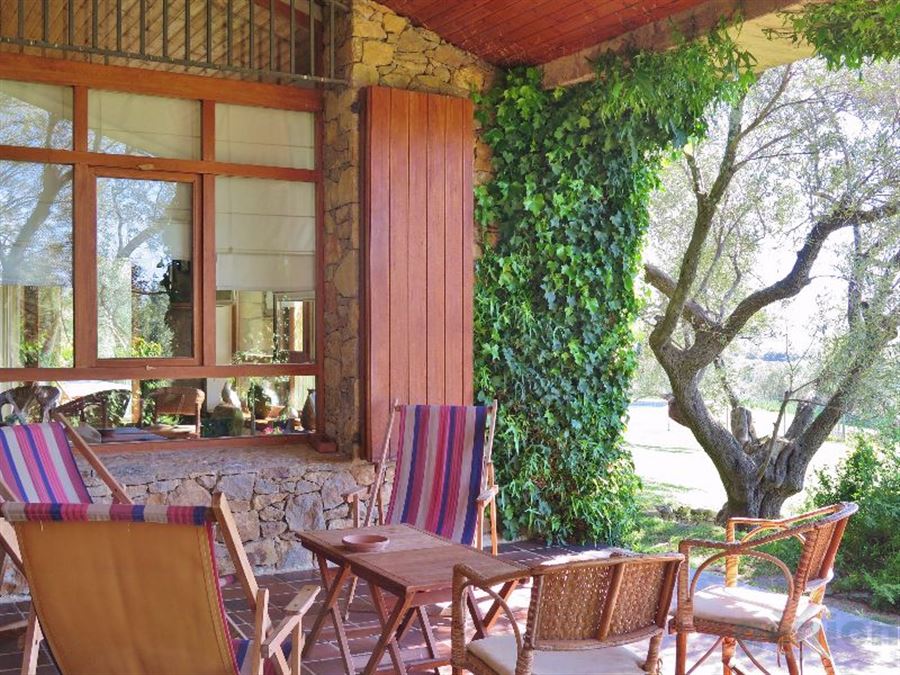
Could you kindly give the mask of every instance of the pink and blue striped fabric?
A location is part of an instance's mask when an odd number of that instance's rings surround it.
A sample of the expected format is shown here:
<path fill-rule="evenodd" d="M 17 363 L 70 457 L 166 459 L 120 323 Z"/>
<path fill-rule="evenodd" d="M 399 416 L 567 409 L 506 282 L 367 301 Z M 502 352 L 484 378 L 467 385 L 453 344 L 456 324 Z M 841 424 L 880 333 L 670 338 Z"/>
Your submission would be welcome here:
<path fill-rule="evenodd" d="M 411 405 L 400 408 L 396 420 L 397 451 L 394 484 L 386 519 L 389 524 L 406 523 L 469 546 L 474 542 L 477 517 L 476 501 L 482 489 L 487 435 L 488 407 L 462 406 Z"/>
<path fill-rule="evenodd" d="M 0 509 L 0 513 L 10 522 L 43 521 L 85 521 L 100 522 L 104 521 L 137 522 L 190 525 L 204 525 L 215 521 L 214 511 L 210 507 L 195 506 L 138 505 L 132 504 L 81 504 L 35 503 L 5 502 Z"/>
<path fill-rule="evenodd" d="M 0 475 L 20 501 L 64 504 L 91 503 L 91 498 L 79 471 L 63 426 L 56 422 L 0 426 Z"/>

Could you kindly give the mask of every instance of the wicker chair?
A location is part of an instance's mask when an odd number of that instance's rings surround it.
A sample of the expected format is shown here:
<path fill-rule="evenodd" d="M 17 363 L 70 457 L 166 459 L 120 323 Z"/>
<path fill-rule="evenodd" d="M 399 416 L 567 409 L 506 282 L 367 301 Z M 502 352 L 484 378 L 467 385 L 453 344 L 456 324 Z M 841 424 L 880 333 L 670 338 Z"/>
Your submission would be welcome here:
<path fill-rule="evenodd" d="M 729 675 L 735 670 L 731 663 L 738 645 L 758 669 L 766 672 L 749 650 L 745 640 L 773 643 L 784 656 L 791 675 L 801 673 L 795 649 L 807 644 L 819 653 L 826 673 L 836 672 L 821 620 L 826 611 L 823 601 L 827 583 L 831 580 L 833 563 L 848 519 L 859 508 L 854 503 L 840 503 L 791 518 L 779 520 L 731 518 L 726 525 L 726 542 L 699 540 L 683 540 L 678 548 L 688 562 L 693 548 L 719 549 L 719 552 L 700 563 L 691 580 L 688 563 L 681 569 L 678 585 L 678 607 L 674 618 L 670 623 L 670 631 L 676 633 L 676 675 L 686 674 L 687 634 L 694 632 L 717 636 L 717 641 L 691 669 L 695 669 L 722 644 L 723 673 Z M 782 572 L 787 583 L 787 593 L 769 592 L 737 586 L 739 558 L 752 557 L 772 563 Z M 792 572 L 785 563 L 759 548 L 768 544 L 796 537 L 802 544 L 797 568 Z M 713 563 L 724 558 L 726 567 L 725 585 L 714 585 L 697 590 L 699 575 Z M 736 541 L 736 526 L 750 526 L 751 530 Z M 757 536 L 773 530 L 773 534 Z"/>
<path fill-rule="evenodd" d="M 452 630 L 452 666 L 455 675 L 467 670 L 478 675 L 636 674 L 659 673 L 659 650 L 679 566 L 684 558 L 679 554 L 651 555 L 614 555 L 608 558 L 540 565 L 526 572 L 533 584 L 525 631 L 521 632 L 510 609 L 491 588 L 510 579 L 504 578 L 481 578 L 470 568 L 460 564 L 454 571 Z M 479 588 L 497 601 L 513 625 L 514 635 L 489 636 L 467 642 L 465 634 L 466 607 L 471 605 L 473 588 Z M 649 639 L 649 648 L 645 660 L 621 645 Z"/>

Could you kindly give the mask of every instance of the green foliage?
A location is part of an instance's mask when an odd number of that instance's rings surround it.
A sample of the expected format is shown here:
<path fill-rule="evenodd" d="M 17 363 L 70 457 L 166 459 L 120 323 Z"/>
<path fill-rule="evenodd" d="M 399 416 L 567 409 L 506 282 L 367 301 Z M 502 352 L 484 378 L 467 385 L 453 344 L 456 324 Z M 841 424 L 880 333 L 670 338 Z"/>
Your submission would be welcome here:
<path fill-rule="evenodd" d="M 799 10 L 785 13 L 789 28 L 786 33 L 795 43 L 805 40 L 814 46 L 816 54 L 823 57 L 831 69 L 842 67 L 860 68 L 867 59 L 880 59 L 891 60 L 900 54 L 900 0 L 835 0 L 827 3 L 809 4 Z M 775 30 L 775 34 L 785 34 L 785 31 Z"/>
<path fill-rule="evenodd" d="M 852 452 L 833 472 L 821 471 L 817 473 L 818 485 L 810 492 L 813 506 L 822 506 L 841 501 L 853 501 L 859 505 L 859 510 L 849 521 L 836 564 L 836 588 L 848 590 L 863 590 L 871 593 L 873 607 L 896 610 L 900 609 L 900 531 L 897 527 L 900 510 L 900 443 L 895 428 L 894 436 L 884 435 L 877 437 L 860 435 Z"/>
<path fill-rule="evenodd" d="M 666 52 L 603 56 L 597 65 L 598 81 L 562 90 L 543 90 L 537 69 L 516 69 L 484 97 L 476 97 L 485 138 L 493 151 L 493 180 L 476 191 L 476 215 L 487 236 L 489 225 L 500 229 L 496 245 L 486 237 L 478 265 L 475 298 L 476 387 L 482 399 L 497 398 L 501 403 L 496 448 L 502 519 L 507 535 L 541 536 L 549 541 L 621 543 L 634 524 L 639 483 L 622 439 L 630 382 L 635 365 L 633 324 L 639 305 L 634 286 L 648 214 L 648 200 L 664 158 L 705 131 L 704 112 L 712 101 L 730 99 L 752 83 L 752 60 L 718 30 L 704 42 L 686 43 Z"/>

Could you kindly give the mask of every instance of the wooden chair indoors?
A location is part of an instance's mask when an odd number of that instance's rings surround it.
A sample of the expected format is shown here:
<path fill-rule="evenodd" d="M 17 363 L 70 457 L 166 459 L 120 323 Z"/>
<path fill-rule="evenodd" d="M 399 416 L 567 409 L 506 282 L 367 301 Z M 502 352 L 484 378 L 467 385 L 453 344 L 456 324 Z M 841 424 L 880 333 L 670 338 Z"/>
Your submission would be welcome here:
<path fill-rule="evenodd" d="M 199 438 L 201 434 L 201 416 L 202 406 L 205 400 L 205 393 L 201 390 L 190 387 L 174 386 L 158 388 L 148 394 L 148 398 L 153 402 L 152 421 L 154 426 L 151 430 L 159 435 L 176 438 L 181 437 L 190 437 Z M 168 425 L 160 426 L 157 421 L 161 415 L 186 416 L 192 416 L 196 422 L 192 425 Z"/>
<path fill-rule="evenodd" d="M 91 504 L 92 500 L 77 465 L 73 452 L 73 445 L 109 489 L 115 502 L 125 504 L 132 503 L 123 487 L 113 476 L 87 444 L 61 415 L 54 414 L 52 422 L 15 425 L 0 428 L 0 500 L 31 503 L 76 504 Z M 12 527 L 4 520 L 0 518 L 0 533 L 4 547 L 0 554 L 0 579 L 4 574 L 7 559 L 24 575 L 21 556 Z M 25 629 L 25 621 L 0 626 L 0 633 Z"/>
<path fill-rule="evenodd" d="M 110 408 L 117 404 L 113 409 L 126 410 L 132 393 L 124 389 L 110 389 L 96 392 L 72 399 L 56 407 L 54 412 L 72 418 L 77 418 L 81 424 L 86 424 L 89 418 L 93 420 L 103 429 L 109 428 L 111 424 L 110 413 Z"/>
<path fill-rule="evenodd" d="M 689 539 L 681 542 L 679 549 L 688 562 L 692 549 L 719 549 L 716 553 L 699 564 L 691 579 L 687 562 L 679 575 L 677 612 L 670 623 L 670 631 L 676 632 L 676 674 L 686 674 L 687 637 L 691 632 L 716 636 L 716 642 L 690 670 L 696 669 L 721 643 L 723 671 L 726 675 L 739 670 L 731 663 L 738 645 L 756 667 L 766 672 L 749 649 L 746 641 L 772 643 L 784 657 L 791 675 L 797 675 L 801 672 L 796 651 L 806 644 L 820 655 L 825 671 L 832 675 L 835 671 L 822 620 L 827 611 L 823 601 L 827 584 L 833 578 L 833 563 L 849 518 L 857 511 L 857 504 L 840 503 L 794 517 L 779 520 L 731 518 L 726 525 L 726 542 Z M 771 563 L 781 571 L 786 581 L 786 593 L 769 592 L 736 585 L 740 557 L 752 557 Z M 792 571 L 783 561 L 760 549 L 768 544 L 795 538 L 799 540 L 800 554 L 796 568 Z M 725 584 L 712 585 L 698 590 L 699 575 L 712 564 L 724 559 L 726 566 Z M 750 531 L 737 541 L 735 529 L 739 526 L 750 526 Z"/>
<path fill-rule="evenodd" d="M 524 634 L 509 607 L 491 588 L 513 578 L 482 578 L 472 569 L 460 564 L 454 570 L 451 656 L 454 675 L 466 670 L 477 675 L 604 675 L 655 674 L 659 672 L 659 653 L 678 569 L 684 557 L 679 554 L 649 555 L 613 555 L 606 558 L 539 565 L 527 571 L 533 583 Z M 500 603 L 513 628 L 513 635 L 491 635 L 471 642 L 466 639 L 468 597 L 476 588 Z M 622 645 L 650 640 L 645 659 Z"/>
<path fill-rule="evenodd" d="M 257 584 L 225 497 L 216 493 L 212 508 L 185 506 L 73 505 L 60 509 L 51 504 L 4 503 L 1 514 L 14 525 L 40 626 L 33 614 L 26 637 L 24 675 L 36 673 L 37 643 L 42 628 L 62 675 L 90 673 L 94 675 L 180 675 L 187 673 L 211 675 L 299 675 L 303 638 L 301 620 L 314 601 L 319 587 L 306 585 L 286 607 L 286 618 L 275 628 L 269 615 L 269 592 Z M 253 636 L 232 638 L 219 584 L 212 526 L 217 525 L 237 571 L 247 601 L 255 616 Z"/>

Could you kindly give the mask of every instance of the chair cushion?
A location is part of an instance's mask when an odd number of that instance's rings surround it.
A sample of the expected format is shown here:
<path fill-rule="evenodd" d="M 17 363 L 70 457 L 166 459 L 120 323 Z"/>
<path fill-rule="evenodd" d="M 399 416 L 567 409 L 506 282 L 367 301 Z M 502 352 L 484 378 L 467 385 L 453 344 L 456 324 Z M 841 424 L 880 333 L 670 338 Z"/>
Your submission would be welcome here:
<path fill-rule="evenodd" d="M 533 675 L 632 675 L 642 675 L 646 672 L 642 667 L 642 659 L 624 647 L 609 647 L 611 648 L 564 651 L 534 651 Z M 514 675 L 517 657 L 517 645 L 514 635 L 489 636 L 466 645 L 469 652 L 501 675 Z"/>
<path fill-rule="evenodd" d="M 787 595 L 745 587 L 727 587 L 720 585 L 713 585 L 696 592 L 694 596 L 693 607 L 694 618 L 741 626 L 768 631 L 776 631 L 787 602 Z M 802 597 L 799 602 L 794 625 L 795 630 L 824 611 L 824 606 L 810 601 L 807 597 Z"/>
<path fill-rule="evenodd" d="M 251 675 L 253 666 L 252 661 L 248 656 L 252 652 L 253 640 L 249 639 L 237 638 L 232 641 L 234 653 L 239 675 Z M 267 659 L 264 664 L 263 671 L 263 675 L 273 675 L 277 672 L 274 659 Z M 289 638 L 281 645 L 286 658 L 289 658 L 291 650 L 291 642 Z"/>

